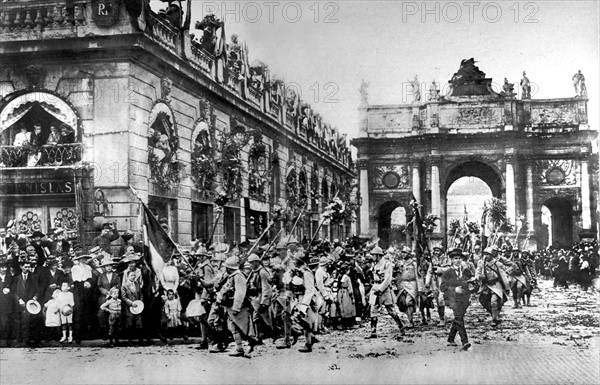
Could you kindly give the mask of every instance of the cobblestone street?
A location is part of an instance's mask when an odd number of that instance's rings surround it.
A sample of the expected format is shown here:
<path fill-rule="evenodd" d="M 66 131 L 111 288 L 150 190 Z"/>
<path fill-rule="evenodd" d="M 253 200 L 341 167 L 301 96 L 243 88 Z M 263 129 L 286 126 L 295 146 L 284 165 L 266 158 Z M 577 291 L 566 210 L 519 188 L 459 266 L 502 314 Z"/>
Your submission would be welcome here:
<path fill-rule="evenodd" d="M 396 335 L 389 322 L 385 320 L 380 339 L 364 340 L 365 327 L 347 331 L 334 331 L 322 337 L 314 352 L 307 355 L 297 352 L 300 343 L 290 350 L 278 351 L 270 341 L 253 352 L 250 358 L 232 358 L 225 354 L 212 354 L 194 349 L 197 344 L 177 344 L 137 347 L 103 348 L 101 341 L 84 342 L 84 346 L 31 349 L 0 349 L 0 383 L 5 384 L 73 383 L 80 384 L 123 383 L 283 383 L 380 383 L 541 384 L 598 383 L 600 379 L 600 336 L 597 293 L 580 293 L 577 289 L 553 290 L 549 281 L 542 281 L 542 292 L 534 295 L 531 308 L 513 309 L 510 299 L 503 311 L 504 322 L 495 330 L 489 326 L 490 319 L 475 300 L 468 312 L 467 327 L 473 346 L 469 352 L 460 352 L 458 348 L 446 346 L 446 331 L 435 325 L 418 326 L 403 337 Z"/>

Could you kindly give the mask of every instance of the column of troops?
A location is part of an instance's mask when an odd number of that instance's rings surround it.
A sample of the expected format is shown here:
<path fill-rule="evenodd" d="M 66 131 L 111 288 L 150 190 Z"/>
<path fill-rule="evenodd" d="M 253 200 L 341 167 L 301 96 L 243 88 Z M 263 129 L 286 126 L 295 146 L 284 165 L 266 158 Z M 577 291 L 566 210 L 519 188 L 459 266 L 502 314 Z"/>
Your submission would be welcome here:
<path fill-rule="evenodd" d="M 464 351 L 470 347 L 465 325 L 465 315 L 472 299 L 476 297 L 490 315 L 492 327 L 501 324 L 501 308 L 511 296 L 514 307 L 530 306 L 538 275 L 555 277 L 555 286 L 568 287 L 570 281 L 587 291 L 598 268 L 597 243 L 577 244 L 570 250 L 551 249 L 536 253 L 491 247 L 467 253 L 460 249 L 443 250 L 437 247 L 418 258 L 410 248 L 382 250 L 379 246 L 353 238 L 344 242 L 319 240 L 313 245 L 285 237 L 277 244 L 254 245 L 248 241 L 229 249 L 216 249 L 197 242 L 187 251 L 174 254 L 156 275 L 144 257 L 148 250 L 128 232 L 120 234 L 113 224 L 106 224 L 87 252 L 65 240 L 63 229 L 52 229 L 49 235 L 35 231 L 31 236 L 19 235 L 11 222 L 0 233 L 0 338 L 10 346 L 34 346 L 57 340 L 64 344 L 90 339 L 107 339 L 109 347 L 128 342 L 150 344 L 155 338 L 164 341 L 196 335 L 200 337 L 199 348 L 216 353 L 225 352 L 232 341 L 236 348 L 228 353 L 233 356 L 245 356 L 264 341 L 272 340 L 277 349 L 289 349 L 301 338 L 300 352 L 311 352 L 314 344 L 333 329 L 346 330 L 365 325 L 367 339 L 377 338 L 380 313 L 390 315 L 402 335 L 407 329 L 432 323 L 431 310 L 437 310 L 437 326 L 451 325 L 447 343 L 456 347 L 455 338 L 458 333 Z M 114 245 L 119 238 L 121 246 L 113 253 Z"/>

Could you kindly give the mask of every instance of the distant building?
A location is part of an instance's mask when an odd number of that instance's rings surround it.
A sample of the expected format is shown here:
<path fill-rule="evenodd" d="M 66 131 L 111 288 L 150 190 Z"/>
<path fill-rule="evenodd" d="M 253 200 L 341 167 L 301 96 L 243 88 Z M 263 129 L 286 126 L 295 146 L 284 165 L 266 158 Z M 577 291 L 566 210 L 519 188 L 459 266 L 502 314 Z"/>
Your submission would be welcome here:
<path fill-rule="evenodd" d="M 432 242 L 445 245 L 449 222 L 446 201 L 448 189 L 459 178 L 467 176 L 481 178 L 490 188 L 493 196 L 503 200 L 507 207 L 507 216 L 513 225 L 520 214 L 525 217 L 532 246 L 536 241 L 535 235 L 542 232 L 541 210 L 544 205 L 552 212 L 552 240 L 566 246 L 581 239 L 596 236 L 598 228 L 597 204 L 598 184 L 597 154 L 593 153 L 592 143 L 597 137 L 597 128 L 589 128 L 586 96 L 533 100 L 529 96 L 529 80 L 524 76 L 522 98 L 518 99 L 511 84 L 506 82 L 501 93 L 492 90 L 492 81 L 470 59 L 462 61 L 459 69 L 448 83 L 448 95 L 440 95 L 438 85 L 428 90 L 428 101 L 422 101 L 417 79 L 413 83 L 414 103 L 398 105 L 369 105 L 364 96 L 359 111 L 361 117 L 359 135 L 351 143 L 358 148 L 357 164 L 363 204 L 360 209 L 360 235 L 366 237 L 378 235 L 384 244 L 397 235 L 390 225 L 393 212 L 399 208 L 409 211 L 409 203 L 413 195 L 422 206 L 425 214 L 432 214 L 441 218 L 432 236 Z M 537 246 L 545 246 L 542 239 Z"/>

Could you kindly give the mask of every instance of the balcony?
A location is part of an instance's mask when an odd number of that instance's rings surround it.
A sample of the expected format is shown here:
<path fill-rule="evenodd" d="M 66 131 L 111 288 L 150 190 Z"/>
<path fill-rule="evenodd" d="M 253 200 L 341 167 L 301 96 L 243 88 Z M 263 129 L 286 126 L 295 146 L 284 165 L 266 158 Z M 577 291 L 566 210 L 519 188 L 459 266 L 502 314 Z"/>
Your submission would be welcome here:
<path fill-rule="evenodd" d="M 86 16 L 87 0 L 77 0 L 73 1 L 63 0 L 22 0 L 11 2 L 1 2 L 0 7 L 0 41 L 30 40 L 34 39 L 77 36 L 77 28 L 89 24 Z"/>
<path fill-rule="evenodd" d="M 38 147 L 26 147 L 0 146 L 0 169 L 21 168 L 48 168 L 69 167 L 81 163 L 82 157 L 83 147 L 81 143 L 75 143 L 73 144 L 45 145 Z"/>

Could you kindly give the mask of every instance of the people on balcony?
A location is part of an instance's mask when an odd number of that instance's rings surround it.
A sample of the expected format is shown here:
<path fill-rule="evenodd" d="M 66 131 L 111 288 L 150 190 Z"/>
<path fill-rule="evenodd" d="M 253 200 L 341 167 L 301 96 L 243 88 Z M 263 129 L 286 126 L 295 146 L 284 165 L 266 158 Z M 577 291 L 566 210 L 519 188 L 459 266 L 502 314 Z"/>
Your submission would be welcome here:
<path fill-rule="evenodd" d="M 75 130 L 65 123 L 58 124 L 54 122 L 50 123 L 50 133 L 46 135 L 42 127 L 42 122 L 34 122 L 33 128 L 29 131 L 23 122 L 16 123 L 19 131 L 15 136 L 13 142 L 13 148 L 5 147 L 0 153 L 0 167 L 24 167 L 47 166 L 57 166 L 65 164 L 72 164 L 80 159 L 80 153 L 77 148 L 63 145 L 75 143 Z"/>

